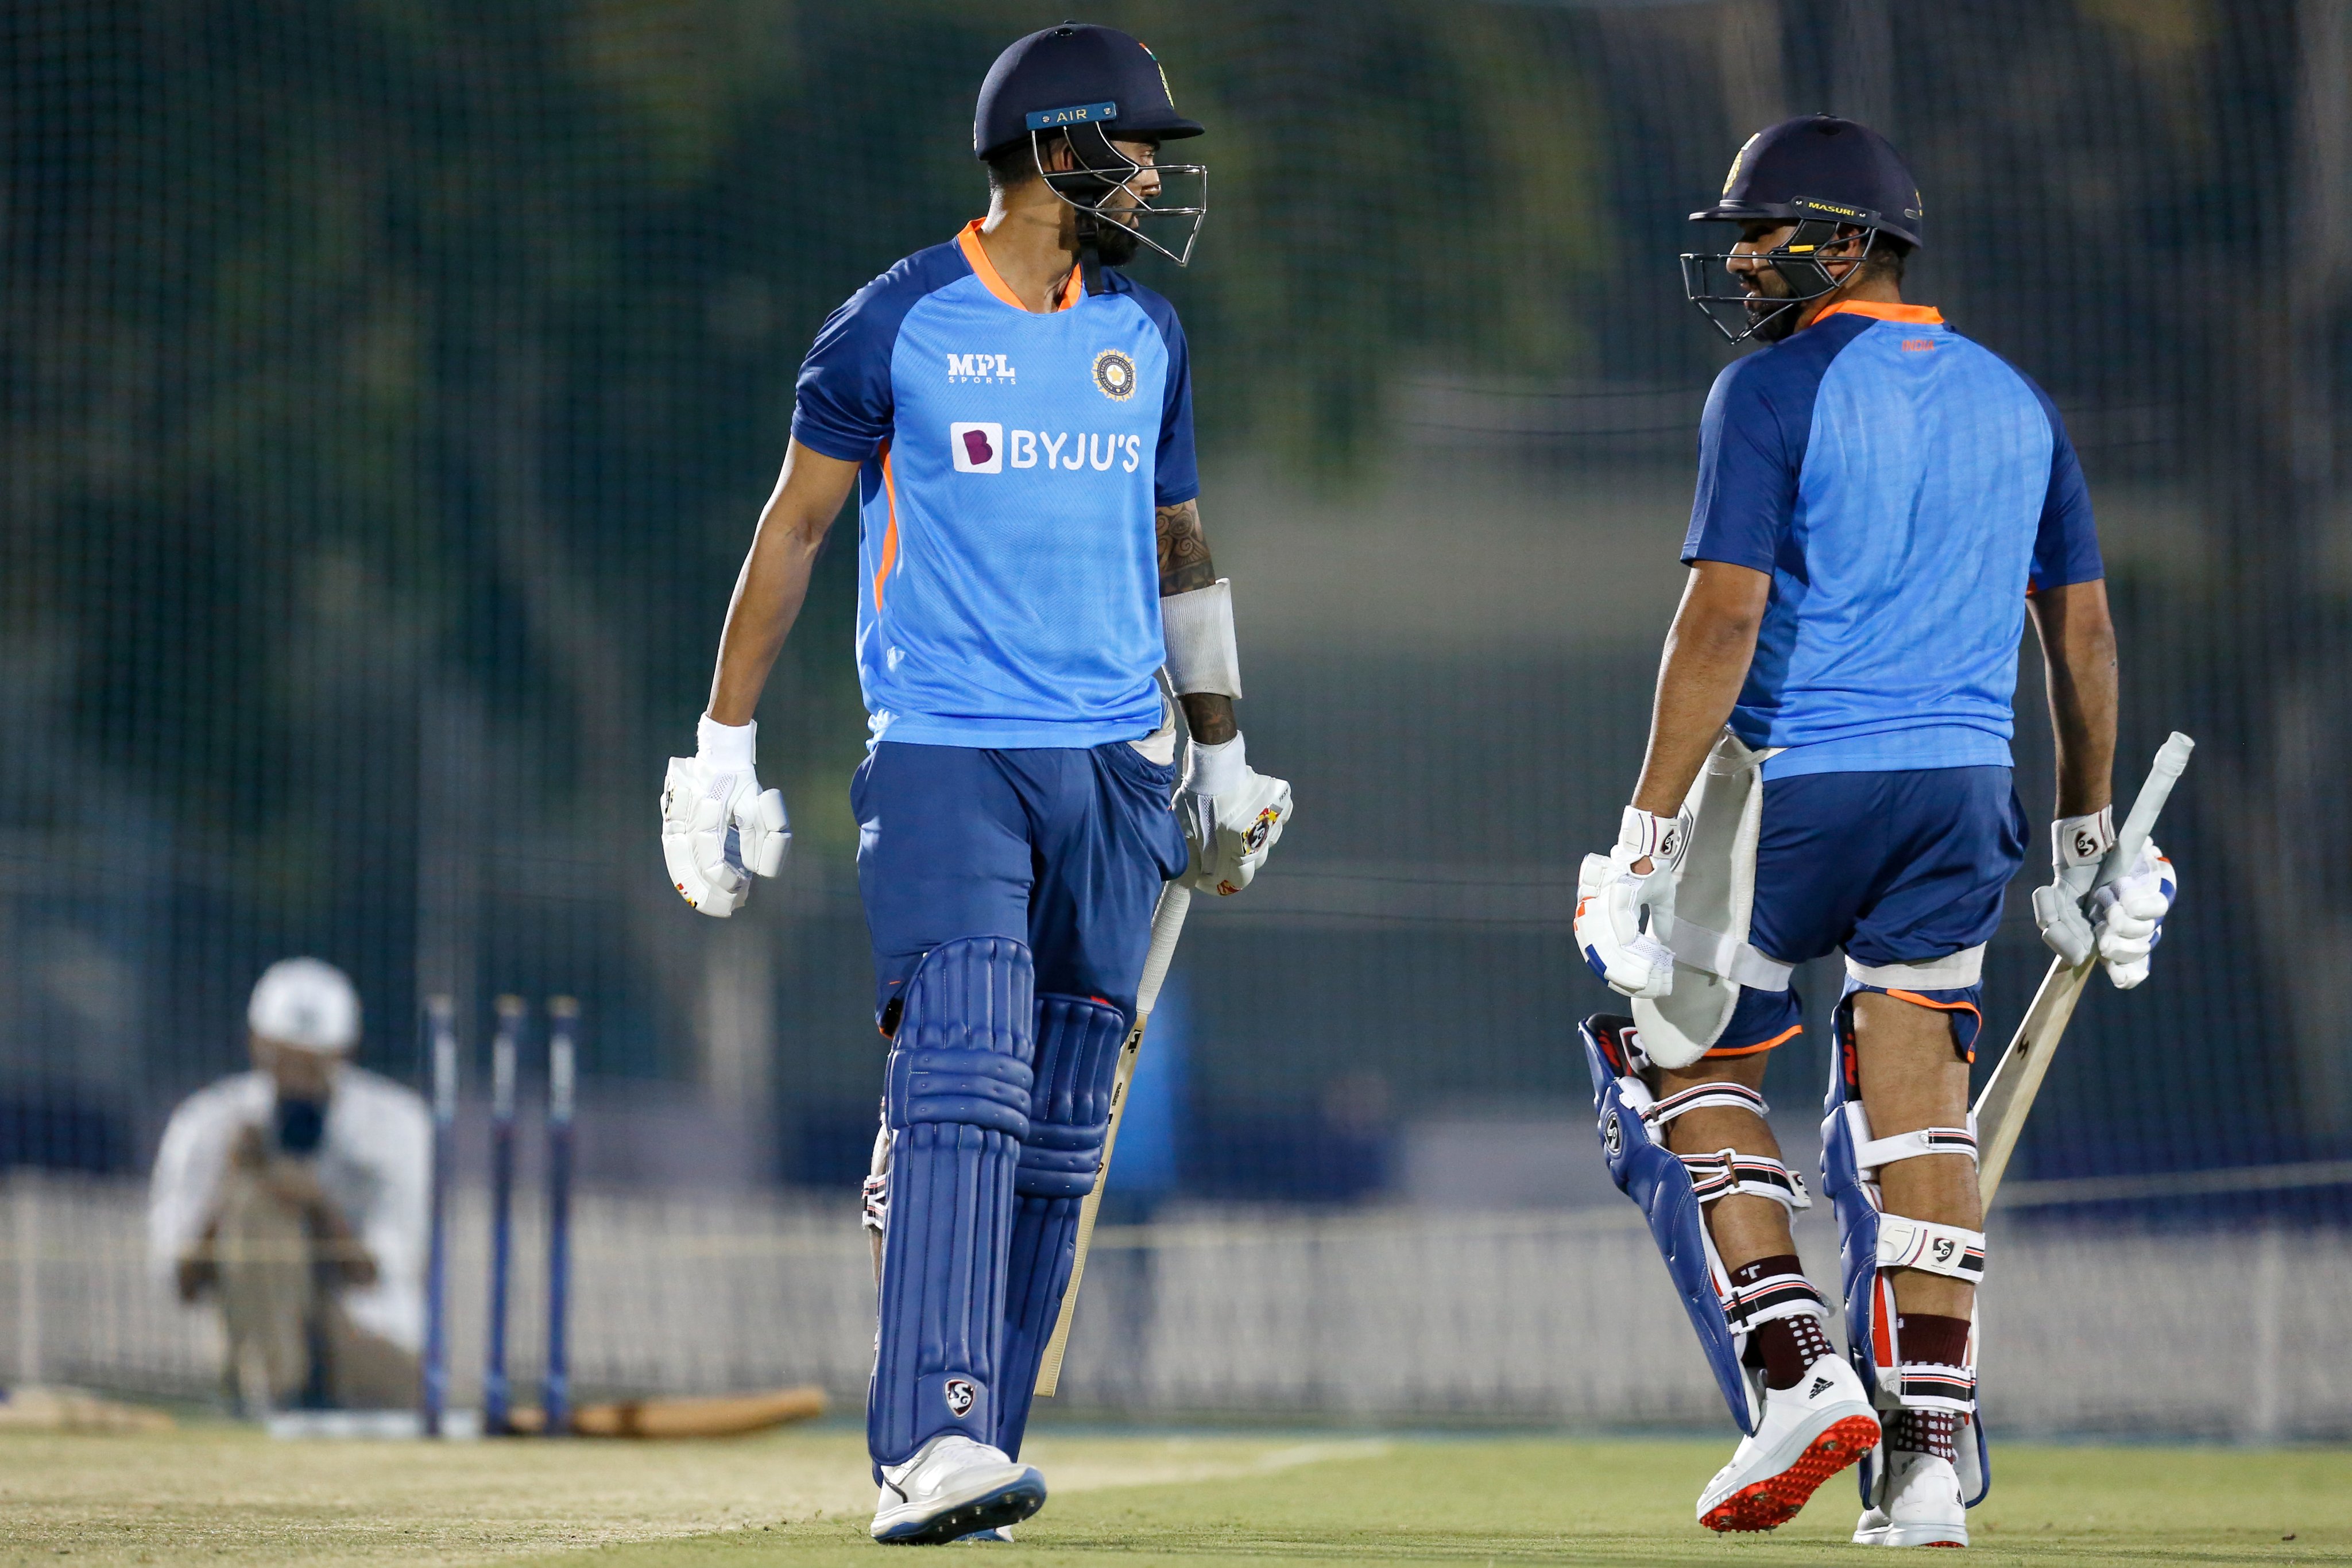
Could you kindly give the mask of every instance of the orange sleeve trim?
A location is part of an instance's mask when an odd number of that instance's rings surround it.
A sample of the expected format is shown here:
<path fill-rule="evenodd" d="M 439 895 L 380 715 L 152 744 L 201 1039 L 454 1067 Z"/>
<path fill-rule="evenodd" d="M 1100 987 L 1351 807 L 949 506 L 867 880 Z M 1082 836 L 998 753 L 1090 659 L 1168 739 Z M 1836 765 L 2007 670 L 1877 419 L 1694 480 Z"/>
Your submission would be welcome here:
<path fill-rule="evenodd" d="M 1713 1049 L 1704 1053 L 1706 1059 L 1738 1058 L 1766 1052 L 1802 1033 L 1802 1023 L 1790 1027 L 1773 1038 L 1759 1043 L 1743 1047 Z"/>
<path fill-rule="evenodd" d="M 1887 302 L 1854 300 L 1843 300 L 1822 310 L 1814 319 L 1815 323 L 1839 313 L 1850 313 L 1879 319 L 1920 324 L 1945 325 L 1940 310 L 1934 307 Z"/>
<path fill-rule="evenodd" d="M 1934 1000 L 1916 992 L 1889 988 L 1884 994 L 1912 1004 L 1937 1010 L 1968 1010 L 1981 1017 L 1980 1009 L 1973 1003 L 1963 1001 L 1944 1002 Z"/>
<path fill-rule="evenodd" d="M 1013 308 L 1034 315 L 1005 282 L 979 240 L 982 219 L 971 220 L 957 236 L 958 246 L 976 277 L 996 298 Z M 1055 311 L 1073 308 L 1083 295 L 1082 269 L 1075 267 L 1055 306 Z"/>
<path fill-rule="evenodd" d="M 896 513 L 894 479 L 890 458 L 889 444 L 886 439 L 880 449 L 882 480 L 885 492 L 887 520 L 877 568 L 872 582 L 875 610 L 878 618 L 882 609 L 886 582 L 894 565 L 897 553 L 898 521 Z"/>

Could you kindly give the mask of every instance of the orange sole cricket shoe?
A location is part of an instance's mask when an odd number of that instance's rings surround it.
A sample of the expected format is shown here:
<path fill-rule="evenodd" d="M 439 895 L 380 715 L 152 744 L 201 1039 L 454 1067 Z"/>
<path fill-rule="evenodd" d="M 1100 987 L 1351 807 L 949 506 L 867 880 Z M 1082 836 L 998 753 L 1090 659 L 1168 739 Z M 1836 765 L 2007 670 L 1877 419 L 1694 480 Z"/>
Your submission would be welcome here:
<path fill-rule="evenodd" d="M 1769 1531 L 1793 1519 L 1829 1478 L 1858 1462 L 1880 1442 L 1881 1426 L 1872 1414 L 1853 1414 L 1837 1418 L 1811 1439 L 1793 1460 L 1784 1468 L 1738 1488 L 1700 1514 L 1700 1523 L 1717 1532 Z"/>

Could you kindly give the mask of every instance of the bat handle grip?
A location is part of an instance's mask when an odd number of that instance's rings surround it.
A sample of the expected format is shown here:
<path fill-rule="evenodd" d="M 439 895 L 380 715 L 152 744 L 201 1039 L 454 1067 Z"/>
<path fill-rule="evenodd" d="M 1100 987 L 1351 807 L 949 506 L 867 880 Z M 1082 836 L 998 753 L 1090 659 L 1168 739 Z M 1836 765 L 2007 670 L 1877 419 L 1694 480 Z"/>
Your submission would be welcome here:
<path fill-rule="evenodd" d="M 1138 991 L 1137 1010 L 1139 1018 L 1149 1017 L 1165 980 L 1189 907 L 1192 892 L 1181 883 L 1170 882 L 1164 886 L 1153 917 L 1150 944 Z"/>
<path fill-rule="evenodd" d="M 2196 743 L 2188 736 L 2175 730 L 2158 749 L 2149 772 L 2093 883 L 2093 892 L 2112 883 L 2135 866 L 2174 787 L 2185 769 Z"/>

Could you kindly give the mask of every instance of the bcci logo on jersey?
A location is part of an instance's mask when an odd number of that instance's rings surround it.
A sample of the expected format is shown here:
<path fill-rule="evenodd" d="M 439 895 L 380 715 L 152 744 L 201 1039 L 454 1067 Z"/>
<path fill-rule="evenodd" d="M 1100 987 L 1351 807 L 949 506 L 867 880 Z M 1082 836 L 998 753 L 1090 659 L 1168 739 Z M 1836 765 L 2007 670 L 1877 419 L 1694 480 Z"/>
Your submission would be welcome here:
<path fill-rule="evenodd" d="M 954 469 L 958 473 L 1001 474 L 1003 467 L 1003 429 L 1000 423 L 956 423 L 950 424 L 950 431 Z"/>
<path fill-rule="evenodd" d="M 1133 360 L 1126 353 L 1117 350 L 1105 350 L 1095 358 L 1092 369 L 1093 382 L 1102 393 L 1114 401 L 1124 402 L 1132 396 L 1137 388 L 1137 373 Z"/>

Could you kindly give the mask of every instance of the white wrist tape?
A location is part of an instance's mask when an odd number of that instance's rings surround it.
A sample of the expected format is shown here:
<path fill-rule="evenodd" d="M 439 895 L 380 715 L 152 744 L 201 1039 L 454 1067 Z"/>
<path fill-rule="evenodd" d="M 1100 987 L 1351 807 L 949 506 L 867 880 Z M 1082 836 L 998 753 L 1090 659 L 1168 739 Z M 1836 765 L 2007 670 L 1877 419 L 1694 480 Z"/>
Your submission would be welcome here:
<path fill-rule="evenodd" d="M 1163 622 L 1167 672 L 1177 695 L 1222 695 L 1234 699 L 1242 696 L 1229 580 L 1222 578 L 1211 586 L 1161 598 L 1160 602 Z"/>
<path fill-rule="evenodd" d="M 1244 737 L 1238 732 L 1226 742 L 1213 744 L 1195 743 L 1191 747 L 1188 788 L 1195 793 L 1213 798 L 1238 793 L 1246 785 L 1247 770 Z"/>
<path fill-rule="evenodd" d="M 697 759 L 713 768 L 729 770 L 751 768 L 755 765 L 757 725 L 756 719 L 741 726 L 729 726 L 717 721 L 706 713 L 698 721 Z"/>

